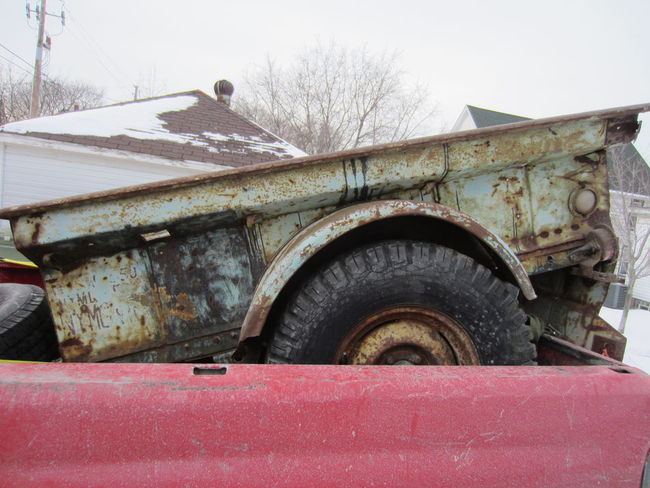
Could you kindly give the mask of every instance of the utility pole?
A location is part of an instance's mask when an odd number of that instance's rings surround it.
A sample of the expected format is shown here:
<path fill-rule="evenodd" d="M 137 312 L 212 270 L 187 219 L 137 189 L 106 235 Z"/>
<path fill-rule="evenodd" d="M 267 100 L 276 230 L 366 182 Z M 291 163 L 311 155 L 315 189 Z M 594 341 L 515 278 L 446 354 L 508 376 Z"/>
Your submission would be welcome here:
<path fill-rule="evenodd" d="M 39 22 L 38 37 L 36 48 L 36 55 L 35 59 L 34 72 L 30 110 L 30 118 L 38 117 L 40 110 L 41 82 L 41 69 L 42 63 L 45 25 L 46 11 L 46 0 L 41 0 L 40 12 L 37 12 Z"/>

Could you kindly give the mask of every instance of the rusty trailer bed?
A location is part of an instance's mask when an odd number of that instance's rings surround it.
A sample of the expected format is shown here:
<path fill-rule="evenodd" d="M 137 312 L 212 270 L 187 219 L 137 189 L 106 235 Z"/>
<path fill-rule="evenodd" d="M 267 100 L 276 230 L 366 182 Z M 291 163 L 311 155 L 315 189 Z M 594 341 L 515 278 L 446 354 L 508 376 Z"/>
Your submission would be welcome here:
<path fill-rule="evenodd" d="M 625 340 L 596 315 L 607 291 L 606 278 L 616 255 L 610 226 L 606 147 L 631 141 L 638 131 L 637 113 L 650 110 L 648 104 L 531 121 L 266 164 L 3 209 L 0 218 L 10 219 L 17 248 L 41 267 L 64 360 L 71 361 L 184 361 L 212 355 L 225 358 L 244 340 L 260 336 L 275 304 L 281 299 L 292 279 L 342 242 L 367 239 L 382 224 L 400 223 L 384 233 L 413 232 L 432 224 L 426 238 L 446 235 L 464 243 L 471 258 L 483 260 L 499 278 L 520 288 L 524 310 L 546 324 L 554 324 L 572 342 L 598 351 L 606 347 L 614 357 L 621 357 Z M 593 193 L 594 207 L 581 215 L 574 200 L 582 190 Z"/>

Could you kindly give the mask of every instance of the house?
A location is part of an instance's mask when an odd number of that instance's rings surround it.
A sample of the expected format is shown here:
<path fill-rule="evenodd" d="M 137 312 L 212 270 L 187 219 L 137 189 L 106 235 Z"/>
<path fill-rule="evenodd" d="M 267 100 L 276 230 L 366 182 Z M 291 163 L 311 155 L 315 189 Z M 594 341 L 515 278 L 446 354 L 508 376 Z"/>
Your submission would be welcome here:
<path fill-rule="evenodd" d="M 650 168 L 633 144 L 627 144 L 609 149 L 608 156 L 610 163 L 610 194 L 611 216 L 615 231 L 619 238 L 620 253 L 617 271 L 620 276 L 627 277 L 630 273 L 630 254 L 635 253 L 642 253 L 646 256 L 644 268 L 640 266 L 643 258 L 637 259 L 636 272 L 639 276 L 635 281 L 632 293 L 633 301 L 631 307 L 635 308 L 650 309 L 650 262 L 648 258 L 650 251 Z M 622 309 L 622 299 L 618 304 Z M 629 229 L 634 231 L 630 234 Z"/>
<path fill-rule="evenodd" d="M 466 105 L 452 127 L 451 132 L 461 131 L 487 127 L 531 120 L 530 118 L 518 116 L 476 107 L 470 105 Z"/>
<path fill-rule="evenodd" d="M 300 156 L 305 153 L 230 109 L 226 98 L 220 101 L 197 90 L 112 105 L 98 108 L 15 122 L 0 126 L 0 208 L 161 180 Z M 0 230 L 0 255 L 16 258 L 6 221 Z"/>
<path fill-rule="evenodd" d="M 622 277 L 627 278 L 629 271 L 629 251 L 632 244 L 629 237 L 630 233 L 625 229 L 634 226 L 639 235 L 650 232 L 650 167 L 632 144 L 626 144 L 608 149 L 611 216 L 615 231 L 619 239 L 619 246 L 621 250 L 616 272 Z M 452 132 L 526 121 L 532 119 L 467 105 L 462 111 L 452 128 Z M 632 290 L 633 302 L 631 307 L 650 309 L 650 276 L 637 279 Z M 622 308 L 626 292 L 626 287 L 615 284 L 610 287 L 610 292 L 605 305 L 615 308 Z M 645 243 L 646 249 L 650 248 L 650 239 Z"/>

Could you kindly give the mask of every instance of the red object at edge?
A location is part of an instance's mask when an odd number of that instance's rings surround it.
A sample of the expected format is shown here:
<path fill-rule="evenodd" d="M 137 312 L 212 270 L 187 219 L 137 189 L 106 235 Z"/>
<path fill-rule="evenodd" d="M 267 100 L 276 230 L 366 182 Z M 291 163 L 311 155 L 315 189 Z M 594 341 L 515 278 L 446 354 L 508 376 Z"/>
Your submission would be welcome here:
<path fill-rule="evenodd" d="M 650 379 L 642 372 L 629 368 L 603 366 L 493 367 L 393 367 L 313 366 L 147 364 L 0 364 L 2 454 L 0 464 L 4 486 L 108 486 L 115 487 L 243 486 L 390 486 L 592 486 L 639 487 L 650 443 Z"/>

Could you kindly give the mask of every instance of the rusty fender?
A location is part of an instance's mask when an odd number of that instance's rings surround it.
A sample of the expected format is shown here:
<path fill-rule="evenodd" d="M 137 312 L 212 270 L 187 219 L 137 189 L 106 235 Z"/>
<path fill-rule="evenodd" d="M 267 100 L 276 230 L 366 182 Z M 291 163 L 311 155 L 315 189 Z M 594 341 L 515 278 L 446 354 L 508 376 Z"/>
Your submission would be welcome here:
<path fill-rule="evenodd" d="M 523 294 L 529 300 L 535 299 L 536 295 L 528 275 L 517 257 L 500 237 L 493 233 L 467 214 L 439 204 L 401 200 L 384 200 L 364 203 L 341 209 L 306 227 L 285 245 L 267 268 L 257 286 L 240 332 L 240 343 L 248 338 L 260 335 L 274 302 L 284 287 L 295 272 L 319 251 L 343 235 L 359 227 L 384 219 L 407 216 L 420 216 L 444 221 L 458 226 L 477 238 L 495 252 L 504 265 L 510 270 Z"/>

